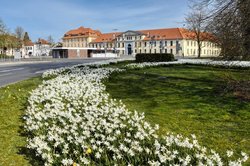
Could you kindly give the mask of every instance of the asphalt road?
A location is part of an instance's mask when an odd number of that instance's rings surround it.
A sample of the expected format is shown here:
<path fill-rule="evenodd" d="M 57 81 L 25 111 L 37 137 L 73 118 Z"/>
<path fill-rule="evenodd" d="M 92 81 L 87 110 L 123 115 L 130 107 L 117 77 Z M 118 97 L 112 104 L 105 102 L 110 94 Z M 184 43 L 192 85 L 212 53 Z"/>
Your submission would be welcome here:
<path fill-rule="evenodd" d="M 15 83 L 32 77 L 41 75 L 44 71 L 51 69 L 53 69 L 80 64 L 92 62 L 102 61 L 106 59 L 79 59 L 77 60 L 60 60 L 56 61 L 38 62 L 29 62 L 25 63 L 25 62 L 20 63 L 16 62 L 8 63 L 0 63 L 0 87 L 3 87 L 9 84 Z"/>

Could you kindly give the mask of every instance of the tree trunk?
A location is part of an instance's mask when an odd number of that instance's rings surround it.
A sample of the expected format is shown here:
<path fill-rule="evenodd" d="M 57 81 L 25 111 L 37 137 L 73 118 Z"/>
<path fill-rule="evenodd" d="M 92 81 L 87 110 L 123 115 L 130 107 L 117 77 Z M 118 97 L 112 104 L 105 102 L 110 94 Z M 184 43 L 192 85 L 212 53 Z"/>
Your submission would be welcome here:
<path fill-rule="evenodd" d="M 201 56 L 201 43 L 200 39 L 197 40 L 198 52 L 198 58 L 202 57 Z"/>
<path fill-rule="evenodd" d="M 248 60 L 250 60 L 250 1 L 248 0 L 239 0 L 238 2 L 238 6 L 239 12 L 241 19 L 241 28 L 242 32 L 243 48 L 243 59 Z"/>

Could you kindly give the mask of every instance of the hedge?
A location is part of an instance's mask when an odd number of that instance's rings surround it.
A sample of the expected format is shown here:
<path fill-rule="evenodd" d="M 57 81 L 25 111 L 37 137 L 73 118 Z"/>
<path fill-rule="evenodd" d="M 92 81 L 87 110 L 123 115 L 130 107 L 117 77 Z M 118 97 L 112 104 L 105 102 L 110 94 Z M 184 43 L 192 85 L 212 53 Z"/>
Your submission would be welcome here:
<path fill-rule="evenodd" d="M 145 54 L 136 54 L 136 62 L 140 63 L 145 62 L 163 62 L 174 61 L 175 59 L 174 60 L 174 56 L 173 54 L 165 53 L 163 54 L 159 53 L 151 54 L 147 54 L 143 53 Z"/>

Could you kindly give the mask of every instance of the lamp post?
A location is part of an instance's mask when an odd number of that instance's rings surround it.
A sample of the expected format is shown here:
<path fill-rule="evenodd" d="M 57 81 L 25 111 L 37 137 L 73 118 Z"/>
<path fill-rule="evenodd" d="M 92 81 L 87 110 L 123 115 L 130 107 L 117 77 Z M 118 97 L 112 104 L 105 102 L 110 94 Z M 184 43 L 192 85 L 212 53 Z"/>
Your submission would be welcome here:
<path fill-rule="evenodd" d="M 38 43 L 38 47 L 39 53 L 38 54 L 40 58 L 40 61 L 42 57 L 41 56 L 41 42 L 39 38 Z"/>

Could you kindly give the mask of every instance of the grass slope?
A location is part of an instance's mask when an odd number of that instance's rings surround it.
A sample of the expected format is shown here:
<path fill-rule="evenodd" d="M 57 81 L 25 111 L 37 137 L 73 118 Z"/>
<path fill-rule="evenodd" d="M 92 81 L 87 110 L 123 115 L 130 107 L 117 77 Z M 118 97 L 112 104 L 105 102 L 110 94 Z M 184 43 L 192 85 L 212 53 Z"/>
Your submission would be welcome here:
<path fill-rule="evenodd" d="M 232 94 L 228 93 L 222 94 L 218 88 L 225 83 L 222 78 L 229 76 L 239 80 L 241 79 L 250 80 L 250 70 L 222 69 L 218 68 L 190 65 L 177 65 L 175 66 L 151 68 L 136 70 L 130 70 L 126 72 L 112 75 L 110 79 L 106 82 L 108 92 L 113 98 L 120 99 L 125 103 L 130 110 L 136 110 L 140 112 L 144 112 L 148 121 L 161 125 L 161 133 L 172 132 L 182 134 L 188 136 L 193 133 L 196 134 L 201 143 L 220 152 L 224 152 L 228 149 L 232 149 L 238 151 L 242 150 L 250 154 L 250 102 L 241 101 L 235 98 Z"/>
<path fill-rule="evenodd" d="M 26 141 L 26 137 L 22 135 L 22 128 L 23 124 L 22 117 L 27 103 L 27 99 L 31 90 L 37 87 L 37 85 L 41 83 L 41 77 L 34 78 L 2 88 L 0 88 L 0 165 L 17 166 L 31 165 L 28 162 L 33 160 L 27 160 L 28 151 L 26 150 L 25 145 Z"/>

